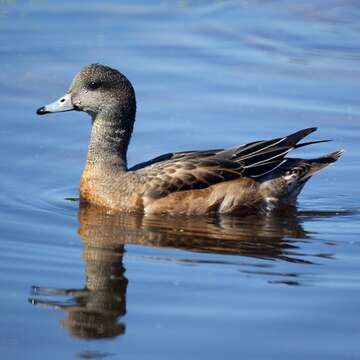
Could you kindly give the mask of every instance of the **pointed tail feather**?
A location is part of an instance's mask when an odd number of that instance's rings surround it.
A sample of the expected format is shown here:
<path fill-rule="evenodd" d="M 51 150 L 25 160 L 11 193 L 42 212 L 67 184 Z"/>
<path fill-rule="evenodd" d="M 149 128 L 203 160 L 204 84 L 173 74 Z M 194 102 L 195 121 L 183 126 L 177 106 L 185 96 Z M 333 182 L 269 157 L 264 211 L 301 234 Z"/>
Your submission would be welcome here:
<path fill-rule="evenodd" d="M 309 171 L 305 174 L 304 173 L 303 179 L 309 178 L 310 177 L 317 172 L 331 165 L 335 162 L 340 159 L 344 152 L 344 150 L 338 150 L 331 153 L 325 154 L 322 156 L 318 158 L 306 160 L 304 161 L 310 165 L 310 167 Z"/>
<path fill-rule="evenodd" d="M 319 158 L 316 158 L 308 161 L 321 163 L 326 163 L 330 164 L 333 163 L 339 159 L 340 159 L 344 152 L 343 148 L 339 150 L 335 151 L 324 155 Z"/>
<path fill-rule="evenodd" d="M 296 144 L 295 149 L 310 145 L 321 143 L 333 141 L 329 139 L 325 139 L 327 140 L 321 140 L 305 142 L 304 143 Z"/>

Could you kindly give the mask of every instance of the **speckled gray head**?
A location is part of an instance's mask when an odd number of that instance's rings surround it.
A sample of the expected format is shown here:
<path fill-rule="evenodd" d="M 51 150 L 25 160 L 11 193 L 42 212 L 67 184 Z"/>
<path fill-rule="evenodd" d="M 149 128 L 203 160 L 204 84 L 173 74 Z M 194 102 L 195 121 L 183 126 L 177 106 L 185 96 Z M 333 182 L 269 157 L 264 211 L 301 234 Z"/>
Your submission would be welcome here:
<path fill-rule="evenodd" d="M 119 117 L 135 118 L 136 103 L 134 90 L 129 80 L 122 74 L 118 71 L 107 66 L 99 64 L 91 64 L 84 67 L 74 78 L 67 93 L 55 101 L 38 109 L 36 114 L 41 115 L 49 113 L 61 112 L 74 110 L 87 112 L 92 116 L 93 120 L 100 114 L 103 116 L 107 116 L 111 114 L 110 118 L 114 118 L 115 113 Z"/>

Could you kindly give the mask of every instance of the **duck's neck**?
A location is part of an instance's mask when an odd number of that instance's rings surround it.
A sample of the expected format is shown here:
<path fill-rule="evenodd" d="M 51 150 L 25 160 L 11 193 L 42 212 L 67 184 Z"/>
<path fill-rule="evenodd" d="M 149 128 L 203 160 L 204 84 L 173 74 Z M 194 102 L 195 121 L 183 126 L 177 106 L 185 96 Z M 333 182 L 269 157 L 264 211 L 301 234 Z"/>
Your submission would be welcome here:
<path fill-rule="evenodd" d="M 92 117 L 92 126 L 90 142 L 88 149 L 87 162 L 86 166 L 89 167 L 101 169 L 109 169 L 112 171 L 116 171 L 123 172 L 127 171 L 127 151 L 133 128 L 135 117 L 135 113 L 132 113 L 121 111 L 115 112 L 104 112 Z"/>

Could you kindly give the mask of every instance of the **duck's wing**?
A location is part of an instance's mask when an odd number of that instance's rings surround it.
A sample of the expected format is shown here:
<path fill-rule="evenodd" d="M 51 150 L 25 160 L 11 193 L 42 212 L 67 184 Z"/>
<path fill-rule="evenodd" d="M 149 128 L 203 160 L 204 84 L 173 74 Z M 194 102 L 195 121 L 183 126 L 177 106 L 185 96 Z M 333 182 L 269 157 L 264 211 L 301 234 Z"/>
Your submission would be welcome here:
<path fill-rule="evenodd" d="M 323 141 L 317 141 L 300 144 L 297 144 L 300 140 L 317 129 L 315 128 L 309 128 L 297 132 L 286 137 L 254 142 L 237 147 L 228 149 L 219 149 L 203 151 L 194 151 L 166 154 L 136 166 L 130 169 L 132 172 L 136 170 L 140 172 L 141 176 L 145 176 L 145 195 L 157 197 L 164 196 L 172 192 L 196 189 L 201 189 L 220 182 L 236 179 L 242 176 L 253 177 L 259 177 L 277 168 L 284 160 L 284 158 L 288 152 L 295 148 Z"/>
<path fill-rule="evenodd" d="M 220 182 L 231 180 L 241 177 L 244 170 L 242 164 L 236 162 L 218 159 L 171 159 L 173 160 L 164 161 L 154 164 L 144 169 L 139 172 L 144 179 L 145 187 L 144 195 L 151 197 L 161 197 L 169 194 L 173 192 L 189 190 L 202 189 Z"/>

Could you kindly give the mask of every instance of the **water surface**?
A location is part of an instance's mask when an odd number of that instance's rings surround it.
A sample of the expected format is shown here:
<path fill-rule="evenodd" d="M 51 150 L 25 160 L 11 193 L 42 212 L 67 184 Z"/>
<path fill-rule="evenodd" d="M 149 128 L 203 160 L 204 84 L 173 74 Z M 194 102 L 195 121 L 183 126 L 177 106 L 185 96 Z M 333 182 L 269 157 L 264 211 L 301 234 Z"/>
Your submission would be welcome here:
<path fill-rule="evenodd" d="M 0 216 L 0 297 L 1 311 L 0 346 L 3 359 L 74 359 L 78 358 L 171 359 L 356 359 L 360 356 L 359 295 L 360 215 L 359 160 L 360 6 L 354 1 L 337 0 L 304 2 L 282 1 L 114 1 L 59 1 L 0 1 L 0 89 L 2 117 L 0 128 Z M 311 139 L 332 138 L 334 142 L 299 150 L 296 155 L 311 157 L 340 148 L 346 151 L 343 159 L 310 181 L 301 195 L 297 213 L 279 216 L 238 218 L 230 217 L 201 218 L 141 217 L 114 215 L 65 199 L 77 197 L 79 180 L 85 159 L 90 123 L 86 114 L 68 113 L 36 118 L 36 108 L 57 98 L 65 92 L 74 74 L 84 65 L 93 62 L 104 63 L 119 69 L 128 76 L 136 89 L 138 104 L 137 122 L 129 154 L 130 165 L 166 152 L 231 146 L 250 141 L 280 136 L 305 127 L 320 127 Z"/>

